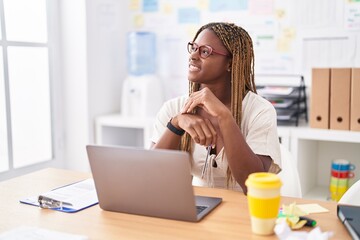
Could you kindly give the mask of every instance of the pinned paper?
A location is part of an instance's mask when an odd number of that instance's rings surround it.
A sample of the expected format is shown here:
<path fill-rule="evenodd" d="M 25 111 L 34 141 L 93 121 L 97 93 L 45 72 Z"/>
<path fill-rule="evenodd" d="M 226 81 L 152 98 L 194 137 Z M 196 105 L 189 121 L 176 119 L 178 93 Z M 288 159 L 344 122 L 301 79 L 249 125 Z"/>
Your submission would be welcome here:
<path fill-rule="evenodd" d="M 196 24 L 200 22 L 200 12 L 198 9 L 189 7 L 191 8 L 182 8 L 178 9 L 178 22 L 181 24 Z"/>
<path fill-rule="evenodd" d="M 198 8 L 201 10 L 208 10 L 209 6 L 209 0 L 198 0 Z"/>
<path fill-rule="evenodd" d="M 133 26 L 136 28 L 140 28 L 144 26 L 144 18 L 143 14 L 137 14 L 139 15 L 135 15 L 133 18 Z"/>
<path fill-rule="evenodd" d="M 144 0 L 143 3 L 143 11 L 146 12 L 157 12 L 159 9 L 159 4 L 158 0 Z"/>
<path fill-rule="evenodd" d="M 224 1 L 214 0 L 210 0 L 210 5 L 209 7 L 211 12 L 228 11 L 236 11 L 247 10 L 248 8 L 248 1 L 246 0 L 230 0 Z"/>
<path fill-rule="evenodd" d="M 140 9 L 140 0 L 131 0 L 129 4 L 129 9 L 131 10 L 135 10 L 133 11 L 138 10 Z"/>
<path fill-rule="evenodd" d="M 275 13 L 276 18 L 280 20 L 280 19 L 284 18 L 286 13 L 284 9 L 277 9 L 276 8 Z"/>
<path fill-rule="evenodd" d="M 168 3 L 165 3 L 161 5 L 161 11 L 166 14 L 170 14 L 169 15 L 173 13 L 173 5 L 172 5 Z"/>

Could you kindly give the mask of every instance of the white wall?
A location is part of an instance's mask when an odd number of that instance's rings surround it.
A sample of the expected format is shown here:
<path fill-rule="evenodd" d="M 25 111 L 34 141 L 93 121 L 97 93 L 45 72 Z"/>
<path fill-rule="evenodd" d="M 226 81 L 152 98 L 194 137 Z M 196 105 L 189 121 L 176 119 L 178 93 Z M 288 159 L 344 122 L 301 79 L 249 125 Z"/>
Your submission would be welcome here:
<path fill-rule="evenodd" d="M 91 142 L 94 142 L 94 127 L 93 123 L 96 116 L 120 111 L 121 92 L 122 82 L 126 75 L 126 39 L 127 25 L 123 18 L 126 13 L 126 2 L 113 0 L 90 0 L 86 1 L 87 41 L 87 64 L 88 94 L 88 104 L 89 110 L 88 115 L 90 122 L 90 133 L 89 138 Z"/>
<path fill-rule="evenodd" d="M 60 21 L 61 29 L 60 34 L 62 67 L 63 87 L 63 105 L 64 137 L 63 156 L 66 167 L 77 169 L 86 169 L 86 162 L 85 145 L 88 141 L 89 135 L 88 107 L 87 100 L 87 87 L 86 40 L 86 26 L 85 1 L 62 0 L 60 3 Z"/>
<path fill-rule="evenodd" d="M 120 111 L 121 87 L 125 74 L 125 26 L 121 18 L 126 8 L 122 6 L 123 1 L 101 0 L 74 1 L 70 0 L 60 0 L 61 49 L 63 86 L 64 136 L 64 159 L 66 168 L 88 171 L 89 169 L 85 146 L 90 143 L 94 143 L 94 118 L 99 115 Z"/>

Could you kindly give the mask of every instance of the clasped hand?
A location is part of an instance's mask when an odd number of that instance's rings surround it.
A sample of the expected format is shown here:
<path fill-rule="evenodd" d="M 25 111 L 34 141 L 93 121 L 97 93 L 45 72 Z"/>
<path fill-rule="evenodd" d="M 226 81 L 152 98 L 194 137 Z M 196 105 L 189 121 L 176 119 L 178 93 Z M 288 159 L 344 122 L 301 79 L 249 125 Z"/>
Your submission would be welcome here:
<path fill-rule="evenodd" d="M 208 146 L 214 146 L 217 140 L 218 134 L 212 122 L 207 118 L 205 118 L 197 113 L 193 113 L 194 108 L 200 108 L 205 111 L 209 115 L 217 119 L 224 114 L 228 114 L 229 112 L 228 108 L 215 96 L 209 88 L 205 87 L 199 91 L 192 93 L 189 97 L 180 114 L 176 116 L 174 120 L 177 121 L 175 124 L 188 133 L 196 143 L 201 145 Z"/>

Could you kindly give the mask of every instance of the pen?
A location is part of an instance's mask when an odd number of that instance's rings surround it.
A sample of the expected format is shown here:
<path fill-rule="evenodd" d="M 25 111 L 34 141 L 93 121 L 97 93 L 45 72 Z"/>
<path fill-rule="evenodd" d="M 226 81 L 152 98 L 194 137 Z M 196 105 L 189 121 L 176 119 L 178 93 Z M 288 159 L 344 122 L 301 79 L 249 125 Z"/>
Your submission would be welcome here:
<path fill-rule="evenodd" d="M 208 146 L 207 149 L 207 153 L 204 165 L 202 171 L 201 177 L 203 180 L 205 172 L 208 162 L 208 159 L 210 154 L 211 148 L 211 146 Z"/>
<path fill-rule="evenodd" d="M 314 227 L 316 225 L 316 221 L 312 219 L 302 216 L 301 217 L 300 215 L 299 220 L 306 220 L 306 224 L 304 225 L 307 226 Z"/>

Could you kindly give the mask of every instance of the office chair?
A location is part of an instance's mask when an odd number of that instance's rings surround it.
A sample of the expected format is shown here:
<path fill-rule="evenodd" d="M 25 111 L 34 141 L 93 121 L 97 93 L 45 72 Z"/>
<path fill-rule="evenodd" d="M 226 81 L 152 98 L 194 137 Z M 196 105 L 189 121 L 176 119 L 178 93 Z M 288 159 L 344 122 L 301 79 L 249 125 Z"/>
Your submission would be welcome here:
<path fill-rule="evenodd" d="M 302 194 L 299 176 L 297 168 L 294 162 L 293 157 L 289 150 L 284 146 L 280 143 L 281 157 L 281 165 L 282 170 L 278 175 L 282 181 L 281 194 L 283 196 L 302 198 Z"/>
<path fill-rule="evenodd" d="M 355 205 L 360 206 L 360 179 L 359 179 L 347 190 L 341 198 L 338 203 L 341 204 Z"/>

